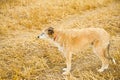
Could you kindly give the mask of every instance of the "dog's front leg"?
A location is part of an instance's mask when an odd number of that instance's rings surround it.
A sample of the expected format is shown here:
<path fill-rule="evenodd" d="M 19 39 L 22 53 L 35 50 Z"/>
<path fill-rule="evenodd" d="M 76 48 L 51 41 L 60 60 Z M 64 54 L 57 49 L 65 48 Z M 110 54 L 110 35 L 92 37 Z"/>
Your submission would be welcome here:
<path fill-rule="evenodd" d="M 62 73 L 65 75 L 68 75 L 70 73 L 71 67 L 71 62 L 72 54 L 70 52 L 65 55 L 67 68 L 63 69 L 66 71 Z"/>

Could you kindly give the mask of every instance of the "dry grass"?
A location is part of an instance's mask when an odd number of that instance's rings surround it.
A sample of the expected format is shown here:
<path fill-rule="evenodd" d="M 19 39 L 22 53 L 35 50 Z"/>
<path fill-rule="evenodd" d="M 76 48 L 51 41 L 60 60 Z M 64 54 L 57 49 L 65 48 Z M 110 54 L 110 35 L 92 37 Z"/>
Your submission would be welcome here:
<path fill-rule="evenodd" d="M 120 1 L 118 0 L 43 0 L 1 0 L 0 3 L 0 73 L 0 79 L 3 80 L 19 80 L 23 79 L 28 80 L 83 80 L 119 80 L 120 78 Z M 98 58 L 92 53 L 91 49 L 88 49 L 88 50 L 78 54 L 77 56 L 73 56 L 72 70 L 70 75 L 69 76 L 65 76 L 61 75 L 62 73 L 62 68 L 66 66 L 64 62 L 65 60 L 61 55 L 57 48 L 47 41 L 42 40 L 38 40 L 36 37 L 45 26 L 53 26 L 57 28 L 74 28 L 97 27 L 101 27 L 107 30 L 111 35 L 111 47 L 110 51 L 111 55 L 116 59 L 117 65 L 113 65 L 111 62 L 109 69 L 102 73 L 98 73 L 96 69 L 99 68 L 101 64 Z"/>

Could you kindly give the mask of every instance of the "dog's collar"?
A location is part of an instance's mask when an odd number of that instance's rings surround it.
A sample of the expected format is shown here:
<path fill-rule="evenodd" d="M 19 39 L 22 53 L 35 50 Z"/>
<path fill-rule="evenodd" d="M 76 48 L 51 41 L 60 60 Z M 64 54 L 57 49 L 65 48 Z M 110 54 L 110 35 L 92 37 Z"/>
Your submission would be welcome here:
<path fill-rule="evenodd" d="M 55 41 L 57 37 L 56 34 L 54 38 L 53 37 L 54 41 Z"/>

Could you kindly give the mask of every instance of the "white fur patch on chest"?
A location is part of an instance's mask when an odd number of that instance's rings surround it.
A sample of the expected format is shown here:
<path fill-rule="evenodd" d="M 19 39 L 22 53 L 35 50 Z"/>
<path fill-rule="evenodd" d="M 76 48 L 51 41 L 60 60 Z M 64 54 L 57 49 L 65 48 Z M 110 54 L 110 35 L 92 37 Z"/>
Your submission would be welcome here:
<path fill-rule="evenodd" d="M 63 47 L 61 47 L 59 43 L 55 42 L 54 41 L 54 45 L 59 48 L 57 49 L 62 52 L 63 52 Z"/>

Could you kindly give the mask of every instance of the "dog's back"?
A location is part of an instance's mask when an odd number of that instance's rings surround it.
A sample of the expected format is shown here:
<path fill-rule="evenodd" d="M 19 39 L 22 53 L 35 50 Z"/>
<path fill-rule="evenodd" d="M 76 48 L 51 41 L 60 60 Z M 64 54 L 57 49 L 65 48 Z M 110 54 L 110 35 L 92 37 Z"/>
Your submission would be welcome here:
<path fill-rule="evenodd" d="M 73 51 L 71 50 L 76 51 L 77 51 L 84 48 L 88 46 L 89 44 L 97 42 L 96 43 L 96 47 L 99 43 L 102 47 L 106 47 L 109 43 L 109 35 L 104 29 L 100 28 L 85 28 L 83 29 L 73 29 L 61 30 L 57 30 L 59 38 L 58 41 L 61 45 L 67 49 Z"/>

